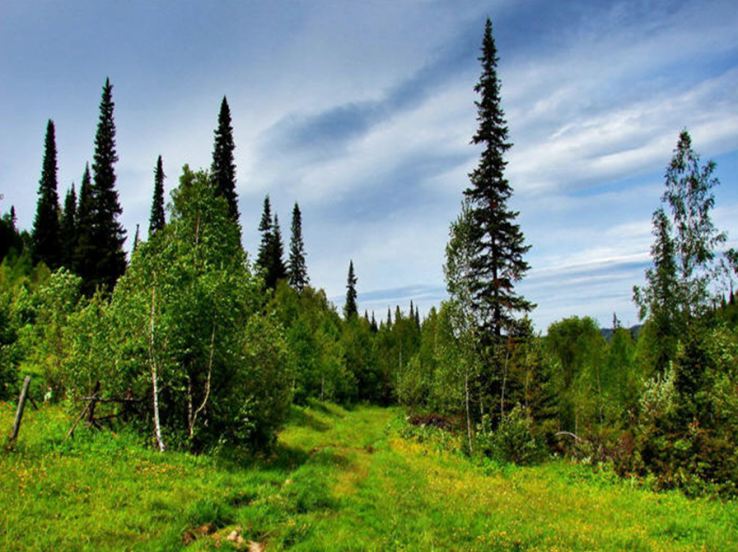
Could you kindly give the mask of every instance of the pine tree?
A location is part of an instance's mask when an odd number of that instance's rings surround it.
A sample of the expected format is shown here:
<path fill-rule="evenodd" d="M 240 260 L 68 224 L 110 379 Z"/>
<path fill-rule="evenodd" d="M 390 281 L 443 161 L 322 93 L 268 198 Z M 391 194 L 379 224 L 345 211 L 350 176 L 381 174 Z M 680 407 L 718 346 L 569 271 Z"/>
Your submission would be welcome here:
<path fill-rule="evenodd" d="M 95 290 L 94 278 L 96 273 L 95 250 L 94 246 L 95 234 L 95 206 L 94 191 L 92 185 L 89 165 L 86 164 L 81 183 L 77 212 L 77 230 L 72 262 L 72 268 L 75 273 L 82 278 L 83 283 L 82 287 L 85 294 L 90 297 Z"/>
<path fill-rule="evenodd" d="M 502 330 L 514 322 L 514 313 L 528 313 L 534 306 L 515 292 L 514 286 L 530 268 L 522 257 L 531 247 L 524 244 L 524 236 L 519 225 L 515 223 L 518 213 L 509 209 L 506 204 L 512 193 L 512 189 L 504 175 L 505 164 L 504 155 L 512 145 L 508 140 L 508 130 L 500 103 L 500 84 L 496 75 L 497 52 L 492 33 L 492 23 L 487 19 L 480 59 L 483 71 L 474 91 L 482 95 L 477 103 L 479 127 L 471 142 L 484 145 L 479 165 L 470 175 L 471 185 L 464 192 L 470 203 L 472 220 L 471 247 L 472 252 L 470 282 L 474 309 L 483 326 L 495 336 L 501 336 Z"/>
<path fill-rule="evenodd" d="M 62 252 L 61 264 L 71 270 L 73 269 L 74 257 L 74 251 L 77 241 L 77 199 L 74 185 L 73 183 L 66 195 L 62 215 L 60 222 L 60 237 Z"/>
<path fill-rule="evenodd" d="M 125 240 L 125 231 L 119 222 L 117 217 L 123 213 L 115 187 L 116 179 L 114 165 L 118 158 L 115 148 L 115 139 L 116 131 L 113 114 L 112 86 L 106 78 L 101 100 L 99 121 L 96 134 L 93 166 L 94 184 L 93 198 L 95 203 L 94 212 L 95 216 L 94 257 L 96 261 L 95 274 L 90 283 L 95 286 L 100 286 L 107 291 L 111 291 L 119 277 L 124 273 L 126 266 L 126 259 L 123 247 Z"/>
<path fill-rule="evenodd" d="M 58 267 L 61 262 L 61 244 L 59 230 L 59 205 L 57 189 L 57 152 L 55 140 L 55 129 L 53 121 L 49 119 L 47 126 L 41 178 L 39 183 L 37 209 L 34 221 L 32 235 L 32 254 L 34 262 L 43 262 L 52 270 Z"/>
<path fill-rule="evenodd" d="M 372 313 L 370 324 L 370 328 L 373 333 L 377 333 L 379 328 L 378 327 L 374 311 Z"/>
<path fill-rule="evenodd" d="M 159 155 L 154 174 L 155 174 L 154 191 L 151 210 L 149 226 L 149 239 L 153 236 L 155 232 L 164 228 L 165 224 L 164 199 L 164 180 L 166 176 L 163 170 L 161 154 Z"/>
<path fill-rule="evenodd" d="M 299 292 L 302 292 L 309 283 L 305 259 L 306 255 L 302 234 L 302 224 L 301 213 L 298 205 L 296 202 L 293 209 L 292 218 L 290 248 L 288 271 L 290 285 Z"/>
<path fill-rule="evenodd" d="M 234 152 L 235 146 L 233 138 L 233 129 L 231 125 L 231 116 L 229 106 L 225 95 L 222 101 L 218 119 L 218 126 L 215 132 L 213 159 L 211 169 L 213 182 L 216 190 L 216 194 L 225 198 L 229 206 L 229 212 L 234 221 L 238 222 L 239 217 L 236 190 L 236 168 L 234 158 Z"/>
<path fill-rule="evenodd" d="M 353 261 L 351 260 L 350 262 L 347 280 L 347 286 L 346 301 L 344 307 L 344 316 L 347 321 L 358 314 L 357 306 L 357 299 L 356 284 L 358 280 L 355 275 Z"/>

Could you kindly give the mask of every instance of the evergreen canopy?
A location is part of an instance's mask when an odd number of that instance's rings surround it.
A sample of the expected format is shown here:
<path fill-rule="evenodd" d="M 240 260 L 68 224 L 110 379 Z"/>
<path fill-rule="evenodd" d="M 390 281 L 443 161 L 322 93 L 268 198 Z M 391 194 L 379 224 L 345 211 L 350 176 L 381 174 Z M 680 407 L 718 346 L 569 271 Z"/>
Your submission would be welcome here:
<path fill-rule="evenodd" d="M 344 316 L 346 320 L 348 320 L 353 317 L 357 316 L 358 312 L 357 305 L 357 296 L 356 285 L 358 280 L 355 275 L 353 261 L 351 260 L 350 262 L 347 280 L 347 284 L 346 301 L 344 307 Z"/>
<path fill-rule="evenodd" d="M 114 105 L 110 80 L 106 79 L 101 99 L 99 119 L 95 141 L 95 149 L 93 165 L 94 189 L 92 196 L 94 201 L 94 232 L 92 258 L 96 260 L 95 272 L 90 281 L 86 282 L 94 288 L 100 286 L 110 292 L 118 279 L 124 272 L 126 267 L 126 259 L 123 247 L 125 240 L 125 231 L 117 218 L 123 213 L 115 187 L 116 179 L 114 165 L 118 160 L 115 145 L 116 130 L 113 115 Z"/>
<path fill-rule="evenodd" d="M 302 292 L 309 283 L 305 258 L 306 256 L 304 243 L 302 235 L 302 223 L 301 212 L 297 203 L 295 203 L 292 215 L 290 250 L 288 269 L 289 283 L 297 292 Z"/>
<path fill-rule="evenodd" d="M 32 235 L 32 249 L 34 262 L 44 262 L 49 268 L 54 269 L 60 265 L 61 259 L 61 245 L 59 231 L 59 205 L 57 189 L 57 154 L 54 122 L 49 119 L 47 126 L 41 178 L 39 183 L 37 209 L 34 221 Z"/>
<path fill-rule="evenodd" d="M 471 253 L 470 266 L 470 284 L 473 306 L 482 325 L 497 336 L 513 323 L 515 313 L 527 313 L 533 308 L 532 304 L 516 293 L 514 286 L 530 268 L 523 256 L 531 247 L 525 244 L 524 236 L 516 220 L 519 213 L 509 209 L 507 202 L 512 194 L 512 189 L 504 174 L 506 163 L 504 155 L 512 145 L 508 140 L 508 131 L 500 97 L 500 86 L 496 71 L 498 59 L 492 32 L 492 22 L 487 18 L 480 61 L 482 65 L 482 74 L 474 90 L 482 96 L 476 103 L 478 115 L 479 127 L 471 143 L 484 145 L 478 167 L 470 174 L 470 185 L 464 193 L 469 202 L 472 222 L 470 236 Z"/>
<path fill-rule="evenodd" d="M 222 101 L 218 119 L 218 126 L 215 132 L 215 136 L 212 165 L 211 169 L 213 185 L 215 186 L 216 195 L 223 197 L 227 200 L 229 207 L 229 213 L 233 220 L 238 222 L 239 217 L 236 190 L 236 168 L 234 158 L 235 145 L 233 138 L 233 129 L 231 125 L 231 116 L 229 106 L 225 95 Z"/>
<path fill-rule="evenodd" d="M 159 154 L 155 171 L 155 177 L 154 190 L 149 225 L 149 237 L 153 236 L 155 232 L 164 228 L 165 223 L 164 200 L 164 180 L 166 176 L 163 171 L 162 158 Z"/>

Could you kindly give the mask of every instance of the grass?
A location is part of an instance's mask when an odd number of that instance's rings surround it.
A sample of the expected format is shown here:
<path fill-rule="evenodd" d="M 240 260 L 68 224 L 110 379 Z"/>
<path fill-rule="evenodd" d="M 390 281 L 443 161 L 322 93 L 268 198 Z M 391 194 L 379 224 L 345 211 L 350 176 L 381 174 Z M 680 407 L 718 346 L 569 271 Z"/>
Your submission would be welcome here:
<path fill-rule="evenodd" d="M 143 446 L 135 436 L 124 433 L 118 437 L 80 429 L 73 440 L 62 439 L 72 421 L 59 409 L 28 410 L 16 450 L 0 452 L 0 550 L 180 550 L 248 549 L 285 550 L 496 550 L 501 551 L 608 550 L 661 551 L 738 549 L 738 503 L 689 499 L 678 493 L 654 493 L 591 468 L 557 460 L 532 468 L 480 466 L 454 451 L 453 440 L 410 437 L 398 410 L 362 406 L 349 411 L 332 405 L 315 404 L 308 409 L 294 407 L 292 420 L 280 436 L 277 448 L 267 457 L 189 455 L 171 452 L 161 455 Z M 14 407 L 0 404 L 0 428 L 10 428 Z"/>

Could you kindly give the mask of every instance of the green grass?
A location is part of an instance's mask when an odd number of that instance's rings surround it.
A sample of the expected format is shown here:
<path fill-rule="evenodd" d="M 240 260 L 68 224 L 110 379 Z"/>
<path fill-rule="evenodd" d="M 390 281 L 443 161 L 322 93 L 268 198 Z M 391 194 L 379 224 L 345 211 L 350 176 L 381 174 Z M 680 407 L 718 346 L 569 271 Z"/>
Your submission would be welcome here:
<path fill-rule="evenodd" d="M 194 456 L 171 452 L 161 455 L 143 446 L 135 436 L 93 433 L 81 427 L 72 441 L 62 439 L 72 421 L 58 408 L 29 409 L 15 451 L 0 451 L 0 550 L 180 550 L 188 541 L 187 550 L 246 549 L 250 541 L 266 546 L 265 550 L 538 550 L 726 551 L 738 549 L 738 503 L 688 499 L 678 493 L 654 493 L 591 468 L 558 461 L 531 468 L 479 466 L 454 451 L 454 442 L 407 437 L 399 410 L 363 406 L 348 411 L 332 405 L 314 404 L 310 409 L 293 408 L 293 417 L 270 456 L 259 458 L 233 453 L 228 456 Z M 0 429 L 5 433 L 12 423 L 13 406 L 0 404 Z M 235 530 L 242 540 L 238 545 L 225 539 Z"/>

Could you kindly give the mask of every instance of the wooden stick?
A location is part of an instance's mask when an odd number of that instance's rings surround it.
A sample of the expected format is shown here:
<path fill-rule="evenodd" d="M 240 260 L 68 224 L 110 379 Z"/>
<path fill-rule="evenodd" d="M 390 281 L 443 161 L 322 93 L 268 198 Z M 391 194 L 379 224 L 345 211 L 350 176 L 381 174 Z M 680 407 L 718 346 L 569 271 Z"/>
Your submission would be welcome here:
<path fill-rule="evenodd" d="M 571 437 L 578 441 L 582 441 L 582 439 L 577 435 L 571 432 L 565 431 L 560 431 L 556 433 L 555 432 L 555 436 L 562 436 L 562 435 Z"/>
<path fill-rule="evenodd" d="M 73 436 L 73 433 L 77 426 L 80 421 L 84 418 L 92 403 L 88 403 L 85 407 L 85 408 L 75 422 L 68 432 L 65 437 L 66 438 Z"/>
<path fill-rule="evenodd" d="M 8 441 L 9 444 L 16 440 L 20 429 L 21 424 L 26 400 L 28 396 L 28 390 L 31 378 L 30 375 L 26 375 L 24 381 L 18 404 L 13 427 L 12 433 Z"/>

